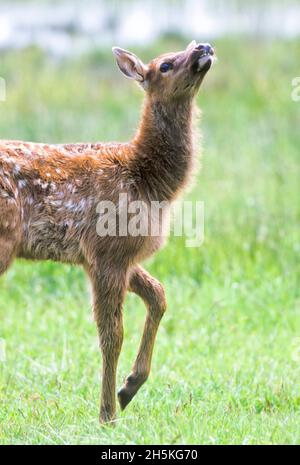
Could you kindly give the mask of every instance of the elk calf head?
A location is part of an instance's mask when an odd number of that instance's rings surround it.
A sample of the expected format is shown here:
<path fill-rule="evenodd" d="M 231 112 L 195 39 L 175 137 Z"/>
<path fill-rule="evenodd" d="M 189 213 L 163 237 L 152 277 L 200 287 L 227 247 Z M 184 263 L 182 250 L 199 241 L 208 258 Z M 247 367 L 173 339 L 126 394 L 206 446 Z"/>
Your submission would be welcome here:
<path fill-rule="evenodd" d="M 116 58 L 117 63 L 120 69 L 125 76 L 138 82 L 150 96 L 157 96 L 161 101 L 166 100 L 193 97 L 199 88 L 205 75 L 210 68 L 214 61 L 214 48 L 209 44 L 198 44 L 193 40 L 184 51 L 173 53 L 164 54 L 154 59 L 147 65 L 142 62 L 137 56 L 130 52 L 117 47 L 113 47 L 113 52 Z"/>

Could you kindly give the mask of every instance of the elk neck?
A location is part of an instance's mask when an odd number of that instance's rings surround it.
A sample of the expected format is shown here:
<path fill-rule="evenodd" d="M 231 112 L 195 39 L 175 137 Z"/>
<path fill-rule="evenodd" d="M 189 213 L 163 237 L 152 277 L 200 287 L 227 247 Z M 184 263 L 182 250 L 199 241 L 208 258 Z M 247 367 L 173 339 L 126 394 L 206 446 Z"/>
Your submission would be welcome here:
<path fill-rule="evenodd" d="M 193 102 L 191 97 L 167 103 L 156 98 L 147 96 L 145 101 L 140 125 L 133 143 L 135 148 L 133 163 L 134 169 L 139 175 L 143 188 L 151 198 L 159 201 L 166 200 L 171 201 L 184 186 L 187 181 L 193 165 Z"/>

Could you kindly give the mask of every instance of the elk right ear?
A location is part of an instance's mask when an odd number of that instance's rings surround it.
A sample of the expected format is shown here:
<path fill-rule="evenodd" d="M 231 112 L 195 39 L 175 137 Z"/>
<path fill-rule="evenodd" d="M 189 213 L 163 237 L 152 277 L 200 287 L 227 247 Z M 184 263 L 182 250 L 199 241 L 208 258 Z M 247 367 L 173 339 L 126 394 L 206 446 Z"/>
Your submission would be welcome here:
<path fill-rule="evenodd" d="M 137 56 L 130 52 L 123 49 L 117 47 L 113 47 L 112 50 L 115 57 L 118 65 L 123 74 L 127 77 L 135 80 L 141 83 L 145 81 L 147 68 L 143 63 Z"/>

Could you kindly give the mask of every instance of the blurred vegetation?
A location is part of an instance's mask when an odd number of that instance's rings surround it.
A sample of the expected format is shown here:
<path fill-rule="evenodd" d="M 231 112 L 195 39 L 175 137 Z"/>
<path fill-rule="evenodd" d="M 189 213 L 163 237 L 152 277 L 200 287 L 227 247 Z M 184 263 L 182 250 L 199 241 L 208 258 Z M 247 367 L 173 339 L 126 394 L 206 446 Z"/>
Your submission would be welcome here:
<path fill-rule="evenodd" d="M 151 378 L 128 409 L 119 416 L 118 427 L 113 429 L 101 428 L 97 423 L 100 357 L 97 347 L 96 330 L 90 318 L 89 297 L 83 272 L 79 269 L 50 263 L 33 264 L 18 261 L 0 281 L 1 337 L 7 343 L 7 361 L 0 365 L 0 443 L 230 443 L 300 443 L 300 418 L 299 373 L 300 341 L 299 290 L 300 279 L 299 258 L 300 104 L 291 100 L 292 78 L 299 75 L 300 40 L 265 42 L 234 38 L 215 42 L 219 61 L 208 75 L 199 95 L 198 102 L 203 111 L 201 122 L 204 152 L 201 172 L 187 198 L 205 201 L 205 244 L 199 249 L 187 249 L 183 239 L 171 238 L 167 246 L 146 264 L 147 268 L 166 285 L 169 307 L 158 336 Z M 142 101 L 142 90 L 120 75 L 110 52 L 99 50 L 74 60 L 53 61 L 37 49 L 32 48 L 19 52 L 10 52 L 1 57 L 0 74 L 7 81 L 7 101 L 0 104 L 0 138 L 55 142 L 128 140 L 136 130 Z M 130 294 L 125 305 L 125 339 L 118 376 L 119 383 L 129 371 L 136 352 L 144 317 L 143 304 Z M 175 37 L 168 37 L 148 48 L 135 50 L 145 61 L 162 52 L 180 49 L 187 43 Z"/>

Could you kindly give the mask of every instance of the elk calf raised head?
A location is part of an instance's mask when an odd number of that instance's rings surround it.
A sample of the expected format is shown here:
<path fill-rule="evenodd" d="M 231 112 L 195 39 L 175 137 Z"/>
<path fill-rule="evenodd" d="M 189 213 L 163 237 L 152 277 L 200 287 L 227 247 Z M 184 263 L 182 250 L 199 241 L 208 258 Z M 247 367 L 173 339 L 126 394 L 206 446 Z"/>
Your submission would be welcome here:
<path fill-rule="evenodd" d="M 123 301 L 127 290 L 135 293 L 143 299 L 147 308 L 146 322 L 138 354 L 131 373 L 118 393 L 121 409 L 125 408 L 149 375 L 153 347 L 159 324 L 166 308 L 164 291 L 160 283 L 139 266 L 140 261 L 155 252 L 162 245 L 162 236 L 124 234 L 102 235 L 97 232 L 99 203 L 108 201 L 116 205 L 121 194 L 126 194 L 128 202 L 143 201 L 148 205 L 153 201 L 172 202 L 187 182 L 192 167 L 194 155 L 192 129 L 193 99 L 213 61 L 214 51 L 209 44 L 197 44 L 194 40 L 184 51 L 162 55 L 146 65 L 132 53 L 119 48 L 113 48 L 117 63 L 123 74 L 139 83 L 145 91 L 146 95 L 141 121 L 135 137 L 127 144 L 81 144 L 49 145 L 16 141 L 0 141 L 0 274 L 5 272 L 15 257 L 58 261 L 82 265 L 91 279 L 93 290 L 93 310 L 98 329 L 103 364 L 100 421 L 112 421 L 115 415 L 116 370 L 123 339 L 122 310 Z M 117 222 L 120 222 L 121 209 L 116 209 Z"/>

